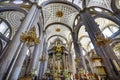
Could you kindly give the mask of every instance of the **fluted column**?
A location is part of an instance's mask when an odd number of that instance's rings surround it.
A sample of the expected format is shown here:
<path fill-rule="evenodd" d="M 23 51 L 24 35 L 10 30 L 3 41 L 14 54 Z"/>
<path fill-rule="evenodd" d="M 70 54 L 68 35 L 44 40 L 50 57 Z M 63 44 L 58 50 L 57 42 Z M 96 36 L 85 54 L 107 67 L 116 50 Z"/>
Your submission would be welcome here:
<path fill-rule="evenodd" d="M 27 44 L 24 44 L 21 50 L 18 58 L 16 62 L 14 67 L 12 68 L 14 68 L 12 72 L 12 73 L 8 79 L 5 80 L 17 80 L 19 76 L 22 66 L 26 56 L 26 54 L 28 51 L 27 45 L 26 47 L 25 45 Z"/>
<path fill-rule="evenodd" d="M 115 80 L 120 79 L 117 77 L 119 77 L 116 73 L 114 65 L 112 62 L 113 56 L 115 60 L 116 59 L 113 54 L 114 54 L 112 50 L 112 47 L 111 49 L 109 45 L 106 41 L 105 45 L 99 45 L 99 47 L 96 43 L 96 41 L 98 38 L 97 39 L 98 35 L 102 36 L 102 38 L 104 38 L 105 40 L 105 38 L 100 30 L 98 26 L 95 22 L 93 18 L 92 18 L 90 14 L 86 9 L 85 11 L 81 11 L 81 14 L 80 15 L 85 26 L 86 30 L 88 33 L 92 43 L 93 43 L 95 49 L 98 55 L 102 58 L 103 62 L 104 67 L 105 66 L 107 73 L 108 78 L 111 80 Z"/>
<path fill-rule="evenodd" d="M 38 73 L 37 76 L 38 74 L 38 79 L 41 79 L 43 75 L 42 73 L 44 72 L 44 61 L 40 61 L 39 62 L 39 65 L 37 65 L 38 67 Z M 41 48 L 40 46 L 41 49 L 39 53 L 40 55 L 39 56 L 39 61 L 40 60 L 40 59 L 44 53 L 45 45 L 45 32 L 43 32 L 43 37 L 40 39 L 42 39 Z M 40 52 L 41 52 L 42 53 L 40 53 Z"/>
<path fill-rule="evenodd" d="M 31 70 L 33 71 L 34 70 L 36 69 L 36 73 L 35 74 L 36 76 L 39 76 L 39 71 L 40 71 L 39 69 L 41 64 L 40 59 L 42 55 L 42 51 L 43 51 L 43 44 L 44 44 L 44 32 L 41 30 L 42 32 L 41 32 L 41 36 L 40 36 L 40 44 L 39 45 L 36 45 L 36 48 L 35 48 L 33 53 L 37 54 L 33 56 L 32 66 L 31 66 Z M 41 26 L 38 26 L 41 27 Z M 42 28 L 41 29 L 42 29 Z"/>
<path fill-rule="evenodd" d="M 6 50 L 4 55 L 3 55 L 1 60 L 0 61 L 0 65 L 1 63 L 0 68 L 0 80 L 2 80 L 3 77 L 8 69 L 8 66 L 9 68 L 11 63 L 12 65 L 12 61 L 14 61 L 13 55 L 14 56 L 17 52 L 18 50 L 19 52 L 19 48 L 20 50 L 22 46 L 19 45 L 21 44 L 19 39 L 22 32 L 24 32 L 29 28 L 31 24 L 31 20 L 33 19 L 36 9 L 36 5 L 33 5 L 29 12 L 29 13 L 26 17 L 24 21 L 18 30 L 12 41 L 11 40 L 8 46 L 8 49 Z"/>
<path fill-rule="evenodd" d="M 44 63 L 45 62 L 41 61 L 39 67 L 40 65 L 39 70 L 38 79 L 41 80 L 42 80 L 43 76 L 43 73 L 42 75 L 44 68 Z"/>
<path fill-rule="evenodd" d="M 42 70 L 41 73 L 41 78 L 43 78 L 44 73 L 47 66 L 47 62 L 48 58 L 47 60 L 48 56 L 47 58 L 48 55 L 46 49 L 47 51 L 47 44 L 45 40 L 44 43 L 43 54 L 46 60 L 45 61 L 41 61 L 41 63 L 44 65 L 39 65 L 43 68 L 40 69 Z"/>
<path fill-rule="evenodd" d="M 46 60 L 41 60 L 40 63 L 39 68 L 38 79 L 42 79 L 43 77 L 45 66 L 45 64 Z M 43 52 L 42 56 L 44 54 Z M 46 58 L 46 57 L 45 56 L 45 58 Z"/>
<path fill-rule="evenodd" d="M 17 79 L 20 72 L 19 70 L 16 74 L 16 70 L 18 68 L 18 65 L 19 65 L 19 69 L 21 69 L 25 58 L 22 58 L 23 57 L 27 56 L 23 54 L 27 53 L 27 48 L 26 51 L 24 50 L 24 52 L 23 53 L 21 48 L 21 52 L 17 54 L 19 54 L 18 58 L 16 62 L 14 62 L 15 63 L 15 65 L 13 63 L 12 66 L 14 66 L 13 68 L 10 68 L 10 71 L 8 72 L 9 74 L 7 76 L 8 79 L 10 77 L 11 80 L 14 80 L 14 78 L 16 78 Z M 29 20 L 29 22 L 25 20 L 25 22 L 30 23 L 27 25 L 26 26 L 29 26 L 27 27 L 28 29 L 33 26 L 32 26 L 35 20 L 36 20 L 36 14 L 38 12 L 38 10 L 36 6 L 34 3 L 30 11 L 30 13 L 28 14 L 26 18 L 31 16 L 34 16 L 30 18 L 31 20 Z M 22 46 L 22 47 L 25 47 L 25 45 Z M 21 58 L 19 56 L 22 56 Z M 18 62 L 21 61 L 21 63 Z M 34 13 L 32 13 L 34 11 Z M 25 25 L 23 25 L 24 27 Z M 21 61 L 21 59 L 23 60 Z M 15 77 L 17 75 L 17 77 Z M 28 15 L 31 14 L 31 15 Z M 34 10 L 32 11 L 32 10 Z M 21 37 L 19 36 L 19 37 Z"/>
<path fill-rule="evenodd" d="M 40 63 L 39 72 L 38 79 L 42 79 L 44 75 L 47 68 L 47 66 L 48 60 L 47 62 L 48 59 L 46 55 L 45 56 L 46 61 L 45 59 L 45 61 L 41 61 Z M 43 54 L 44 54 L 44 53 L 43 52 Z"/>
<path fill-rule="evenodd" d="M 42 53 L 43 45 L 43 32 L 41 26 L 42 28 L 41 24 L 41 22 L 39 26 L 36 27 L 40 27 L 40 31 L 38 31 L 42 33 L 41 34 L 39 37 L 41 38 L 39 38 L 40 40 L 40 44 L 36 45 L 35 46 L 34 51 L 33 49 L 32 60 L 30 66 L 30 70 L 28 71 L 32 71 L 31 72 L 39 69 L 38 68 L 37 65 L 38 67 L 40 57 Z M 39 20 L 40 10 L 39 8 L 35 18 L 36 20 L 35 22 L 34 20 L 34 25 L 35 23 L 36 25 Z"/>

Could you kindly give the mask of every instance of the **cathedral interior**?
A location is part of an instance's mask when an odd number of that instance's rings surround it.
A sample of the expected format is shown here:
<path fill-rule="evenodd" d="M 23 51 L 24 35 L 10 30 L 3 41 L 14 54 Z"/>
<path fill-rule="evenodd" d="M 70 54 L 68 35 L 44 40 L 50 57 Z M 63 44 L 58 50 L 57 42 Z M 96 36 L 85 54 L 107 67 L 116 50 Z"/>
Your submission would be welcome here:
<path fill-rule="evenodd" d="M 0 0 L 0 80 L 120 80 L 120 0 Z"/>

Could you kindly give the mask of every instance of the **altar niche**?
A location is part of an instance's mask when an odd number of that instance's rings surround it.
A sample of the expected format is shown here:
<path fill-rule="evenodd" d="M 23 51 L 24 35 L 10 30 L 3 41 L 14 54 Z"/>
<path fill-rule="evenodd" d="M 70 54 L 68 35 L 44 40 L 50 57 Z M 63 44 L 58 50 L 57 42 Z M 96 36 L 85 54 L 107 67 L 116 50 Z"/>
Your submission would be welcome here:
<path fill-rule="evenodd" d="M 57 39 L 53 44 L 52 42 L 52 47 L 50 47 L 48 52 L 49 56 L 47 69 L 46 73 L 49 74 L 50 74 L 56 79 L 60 78 L 61 74 L 65 77 L 66 77 L 70 74 L 67 73 L 69 73 L 69 69 L 68 56 L 68 54 L 69 56 L 68 51 L 65 44 L 63 44 L 63 42 L 59 39 Z"/>

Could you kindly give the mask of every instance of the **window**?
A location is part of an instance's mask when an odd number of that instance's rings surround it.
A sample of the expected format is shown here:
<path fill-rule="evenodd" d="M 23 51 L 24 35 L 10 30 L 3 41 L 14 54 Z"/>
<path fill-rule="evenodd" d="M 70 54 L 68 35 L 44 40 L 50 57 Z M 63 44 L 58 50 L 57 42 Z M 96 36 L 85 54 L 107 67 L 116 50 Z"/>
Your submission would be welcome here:
<path fill-rule="evenodd" d="M 103 34 L 108 37 L 109 37 L 113 34 L 119 30 L 119 28 L 115 25 L 109 25 L 111 26 L 107 26 L 107 27 L 103 29 Z"/>
<path fill-rule="evenodd" d="M 78 23 L 78 19 L 76 19 L 75 22 L 75 27 Z"/>
<path fill-rule="evenodd" d="M 109 27 L 112 32 L 113 33 L 117 32 L 119 29 L 119 27 L 115 25 L 110 25 Z"/>
<path fill-rule="evenodd" d="M 10 30 L 6 23 L 2 21 L 0 25 L 0 33 L 2 33 L 5 37 L 9 38 L 10 34 L 9 36 L 10 32 Z"/>
<path fill-rule="evenodd" d="M 109 37 L 113 34 L 110 30 L 109 28 L 105 28 L 103 31 L 103 33 L 105 36 L 106 38 L 106 36 Z"/>
<path fill-rule="evenodd" d="M 6 30 L 7 28 L 7 26 L 3 21 L 0 25 L 0 31 L 3 35 Z"/>
<path fill-rule="evenodd" d="M 12 2 L 15 4 L 22 4 L 24 2 L 21 0 L 16 0 Z"/>
<path fill-rule="evenodd" d="M 102 12 L 103 10 L 99 8 L 94 8 L 94 10 L 98 12 Z"/>
<path fill-rule="evenodd" d="M 89 42 L 87 47 L 88 51 L 92 51 L 90 50 L 94 49 L 94 47 L 92 43 L 93 42 Z"/>

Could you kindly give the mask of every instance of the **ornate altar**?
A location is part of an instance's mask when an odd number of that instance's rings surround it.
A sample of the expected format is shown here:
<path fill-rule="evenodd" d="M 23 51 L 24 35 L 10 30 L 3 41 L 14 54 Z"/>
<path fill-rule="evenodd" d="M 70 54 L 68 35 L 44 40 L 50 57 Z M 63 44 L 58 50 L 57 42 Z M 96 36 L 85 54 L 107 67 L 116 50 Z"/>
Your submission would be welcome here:
<path fill-rule="evenodd" d="M 67 57 L 68 59 L 67 55 L 68 57 L 68 52 L 65 46 L 66 45 L 63 45 L 61 41 L 59 40 L 60 39 L 56 40 L 51 48 L 50 47 L 48 52 L 49 54 L 48 67 L 50 70 L 50 71 L 55 78 L 56 76 L 56 78 L 60 76 L 60 74 L 64 72 L 65 70 L 69 70 L 68 69 Z"/>

